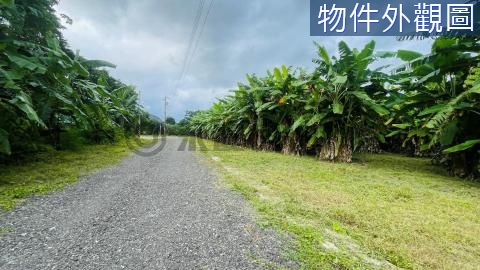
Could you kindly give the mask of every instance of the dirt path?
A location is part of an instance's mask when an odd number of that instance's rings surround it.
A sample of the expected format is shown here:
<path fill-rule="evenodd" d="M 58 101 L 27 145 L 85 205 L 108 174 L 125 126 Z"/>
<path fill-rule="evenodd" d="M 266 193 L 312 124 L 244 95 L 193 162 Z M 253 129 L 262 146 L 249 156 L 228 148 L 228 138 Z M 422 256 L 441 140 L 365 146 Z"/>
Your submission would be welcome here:
<path fill-rule="evenodd" d="M 9 230 L 0 236 L 0 269 L 247 269 L 264 268 L 269 265 L 282 265 L 287 268 L 295 266 L 280 256 L 282 241 L 274 232 L 257 228 L 245 202 L 237 195 L 221 187 L 209 169 L 202 165 L 198 156 L 190 151 L 178 151 L 182 138 L 168 138 L 164 150 L 152 157 L 131 156 L 116 166 L 102 171 L 88 177 L 60 192 L 33 198 L 12 212 L 0 214 L 0 226 Z"/>

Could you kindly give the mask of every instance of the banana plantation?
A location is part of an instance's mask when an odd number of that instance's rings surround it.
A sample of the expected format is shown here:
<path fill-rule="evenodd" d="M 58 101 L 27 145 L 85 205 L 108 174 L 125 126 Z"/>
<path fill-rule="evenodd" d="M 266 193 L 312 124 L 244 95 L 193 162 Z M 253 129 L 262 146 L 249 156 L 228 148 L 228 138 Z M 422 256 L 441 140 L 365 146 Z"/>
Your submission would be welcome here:
<path fill-rule="evenodd" d="M 302 68 L 284 66 L 268 71 L 266 76 L 248 75 L 246 83 L 240 83 L 230 96 L 220 100 L 207 110 L 194 113 L 189 120 L 189 127 L 192 134 L 225 143 L 263 150 L 280 151 L 285 154 L 302 155 L 316 155 L 319 159 L 337 162 L 352 162 L 357 152 L 377 153 L 383 151 L 426 157 L 449 170 L 454 175 L 464 177 L 478 177 L 480 172 L 480 73 L 479 58 L 480 46 L 478 37 L 435 38 L 430 54 L 425 55 L 412 51 L 402 50 L 390 52 L 375 51 L 375 42 L 370 42 L 360 49 L 352 49 L 344 42 L 338 43 L 338 53 L 332 57 L 321 44 L 315 44 L 317 56 L 313 61 L 315 67 L 313 71 Z M 397 62 L 393 66 L 385 63 Z"/>
<path fill-rule="evenodd" d="M 89 143 L 111 142 L 120 139 L 126 134 L 131 134 L 137 129 L 138 119 L 145 118 L 146 114 L 138 103 L 138 96 L 134 87 L 126 85 L 110 76 L 105 67 L 115 67 L 112 63 L 98 60 L 89 60 L 70 50 L 60 31 L 62 27 L 53 9 L 57 1 L 43 0 L 35 1 L 19 0 L 17 1 L 0 1 L 0 86 L 0 160 L 8 161 L 38 151 L 45 146 L 52 146 L 56 148 L 64 148 L 84 142 Z M 70 18 L 64 16 L 68 23 Z"/>

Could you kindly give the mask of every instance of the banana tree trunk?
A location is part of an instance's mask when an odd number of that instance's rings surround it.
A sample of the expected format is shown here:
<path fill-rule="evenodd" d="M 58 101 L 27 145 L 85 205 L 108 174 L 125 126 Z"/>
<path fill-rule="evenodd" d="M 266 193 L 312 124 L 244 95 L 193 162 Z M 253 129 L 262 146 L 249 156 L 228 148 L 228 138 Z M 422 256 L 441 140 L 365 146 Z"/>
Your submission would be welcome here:
<path fill-rule="evenodd" d="M 261 132 L 257 132 L 256 148 L 261 150 L 262 148 L 263 142 Z"/>
<path fill-rule="evenodd" d="M 350 163 L 352 162 L 353 152 L 352 144 L 350 135 L 345 136 L 341 136 L 341 135 L 337 133 L 332 136 L 323 143 L 318 157 L 322 160 L 326 160 L 336 162 L 345 162 Z"/>
<path fill-rule="evenodd" d="M 381 152 L 381 148 L 379 140 L 377 139 L 375 135 L 371 134 L 370 134 L 363 136 L 361 139 L 362 144 L 361 145 L 357 150 L 359 151 L 357 152 L 368 153 L 379 153 Z"/>
<path fill-rule="evenodd" d="M 283 140 L 284 142 L 282 149 L 282 153 L 286 155 L 296 155 L 298 156 L 302 154 L 302 148 L 298 137 L 297 134 L 289 135 L 289 136 Z"/>

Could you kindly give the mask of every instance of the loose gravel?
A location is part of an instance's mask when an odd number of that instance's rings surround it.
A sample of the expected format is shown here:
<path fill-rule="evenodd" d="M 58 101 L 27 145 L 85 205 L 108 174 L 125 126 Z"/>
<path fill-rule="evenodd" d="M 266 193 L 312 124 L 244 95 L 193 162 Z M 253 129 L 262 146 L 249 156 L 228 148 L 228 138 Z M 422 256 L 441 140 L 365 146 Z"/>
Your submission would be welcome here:
<path fill-rule="evenodd" d="M 222 187 L 213 173 L 200 162 L 200 157 L 190 151 L 178 151 L 182 138 L 168 137 L 166 147 L 159 153 L 150 157 L 132 155 L 116 166 L 104 170 L 87 177 L 61 191 L 45 196 L 35 196 L 13 211 L 0 213 L 0 253 L 0 269 L 257 269 L 277 267 L 297 268 L 296 264 L 284 258 L 283 250 L 286 240 L 270 230 L 257 227 L 251 209 L 239 195 Z"/>

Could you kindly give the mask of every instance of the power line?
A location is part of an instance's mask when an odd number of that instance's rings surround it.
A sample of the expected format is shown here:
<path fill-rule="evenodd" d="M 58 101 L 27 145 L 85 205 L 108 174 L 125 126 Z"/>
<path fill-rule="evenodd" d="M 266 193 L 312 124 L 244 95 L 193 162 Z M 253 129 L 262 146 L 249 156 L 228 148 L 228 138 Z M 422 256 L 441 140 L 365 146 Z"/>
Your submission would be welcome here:
<path fill-rule="evenodd" d="M 180 75 L 175 87 L 176 88 L 178 88 L 179 83 L 180 84 L 185 72 L 187 65 L 188 64 L 190 55 L 191 55 L 192 47 L 194 44 L 197 33 L 198 27 L 202 16 L 204 5 L 206 0 L 200 0 L 196 15 L 194 21 L 188 44 L 187 50 L 184 58 Z"/>
<path fill-rule="evenodd" d="M 189 69 L 194 58 L 204 30 L 210 13 L 213 6 L 215 0 L 211 0 L 206 14 L 204 19 L 203 22 L 202 26 L 201 26 L 199 35 L 195 43 L 195 45 L 191 55 L 190 60 L 187 64 L 186 69 L 183 75 L 184 76 L 185 76 Z M 180 80 L 183 81 L 183 78 Z"/>
<path fill-rule="evenodd" d="M 204 18 L 202 26 L 201 26 L 199 35 L 197 40 L 196 40 L 194 48 L 191 55 L 190 60 L 187 64 L 187 66 L 183 76 L 186 76 L 195 56 L 197 50 L 207 21 L 212 8 L 213 4 L 215 0 L 211 0 L 205 18 Z M 183 77 L 182 80 L 183 82 Z"/>
<path fill-rule="evenodd" d="M 194 58 L 200 42 L 204 29 L 213 6 L 214 0 L 211 0 L 209 4 L 208 9 L 204 18 L 203 17 L 203 22 L 200 28 L 199 34 L 197 36 L 198 24 L 200 21 L 202 16 L 201 16 L 206 0 L 202 0 L 200 7 L 200 19 L 196 17 L 194 23 L 194 27 L 192 31 L 192 35 L 190 40 L 193 43 L 189 44 L 188 49 L 179 79 L 176 83 L 175 88 L 175 92 L 177 91 L 179 86 L 182 84 L 185 77 L 189 69 Z"/>

